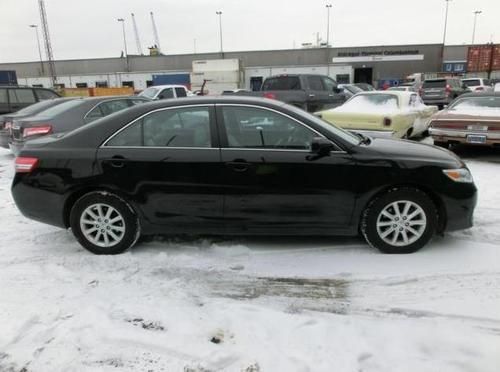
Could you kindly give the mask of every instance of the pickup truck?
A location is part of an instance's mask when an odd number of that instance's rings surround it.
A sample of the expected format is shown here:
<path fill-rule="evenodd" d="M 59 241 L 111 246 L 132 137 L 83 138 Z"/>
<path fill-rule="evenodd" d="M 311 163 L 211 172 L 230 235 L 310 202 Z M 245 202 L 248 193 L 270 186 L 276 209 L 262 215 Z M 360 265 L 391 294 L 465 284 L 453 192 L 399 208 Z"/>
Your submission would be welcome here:
<path fill-rule="evenodd" d="M 273 76 L 264 80 L 260 91 L 250 92 L 251 91 L 224 92 L 223 95 L 240 95 L 269 98 L 279 100 L 310 112 L 314 112 L 336 107 L 341 105 L 345 102 L 346 98 L 336 81 L 324 75 L 302 74 L 289 74 L 285 75 Z"/>

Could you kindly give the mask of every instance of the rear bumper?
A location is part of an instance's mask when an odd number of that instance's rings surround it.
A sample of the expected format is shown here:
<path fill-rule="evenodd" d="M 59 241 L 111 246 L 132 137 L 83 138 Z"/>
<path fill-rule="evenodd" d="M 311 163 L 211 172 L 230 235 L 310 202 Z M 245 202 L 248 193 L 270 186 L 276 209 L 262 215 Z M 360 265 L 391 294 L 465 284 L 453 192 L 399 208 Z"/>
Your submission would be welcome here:
<path fill-rule="evenodd" d="M 433 128 L 429 128 L 429 133 L 435 141 L 440 142 L 448 142 L 470 144 L 476 144 L 467 142 L 467 135 L 475 135 L 486 136 L 486 143 L 483 145 L 491 145 L 500 144 L 500 133 L 484 132 L 478 132 L 459 130 L 445 129 Z"/>
<path fill-rule="evenodd" d="M 453 98 L 439 97 L 437 98 L 422 98 L 422 99 L 426 105 L 447 105 L 451 103 L 452 99 Z"/>
<path fill-rule="evenodd" d="M 33 183 L 38 182 L 24 174 L 16 174 L 13 181 L 11 190 L 13 198 L 18 208 L 24 216 L 37 221 L 63 228 L 66 228 L 64 221 L 64 207 L 66 199 L 64 195 L 48 191 L 35 186 Z M 43 178 L 44 175 L 39 176 Z"/>

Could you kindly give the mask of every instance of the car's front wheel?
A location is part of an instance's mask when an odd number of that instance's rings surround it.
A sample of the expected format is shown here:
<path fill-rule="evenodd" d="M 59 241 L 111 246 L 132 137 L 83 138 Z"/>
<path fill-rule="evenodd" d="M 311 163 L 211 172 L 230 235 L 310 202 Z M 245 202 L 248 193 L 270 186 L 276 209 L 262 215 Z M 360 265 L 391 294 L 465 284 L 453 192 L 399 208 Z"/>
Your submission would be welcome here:
<path fill-rule="evenodd" d="M 438 220 L 436 207 L 431 199 L 423 191 L 407 187 L 394 189 L 374 199 L 366 209 L 362 217 L 361 230 L 365 238 L 370 245 L 385 253 L 412 253 L 423 247 L 433 236 Z"/>
<path fill-rule="evenodd" d="M 123 252 L 135 244 L 139 236 L 140 232 L 138 218 L 130 206 L 123 200 L 115 195 L 104 192 L 95 192 L 84 195 L 76 202 L 71 210 L 70 221 L 71 228 L 76 238 L 82 246 L 91 252 L 97 254 L 118 254 Z"/>

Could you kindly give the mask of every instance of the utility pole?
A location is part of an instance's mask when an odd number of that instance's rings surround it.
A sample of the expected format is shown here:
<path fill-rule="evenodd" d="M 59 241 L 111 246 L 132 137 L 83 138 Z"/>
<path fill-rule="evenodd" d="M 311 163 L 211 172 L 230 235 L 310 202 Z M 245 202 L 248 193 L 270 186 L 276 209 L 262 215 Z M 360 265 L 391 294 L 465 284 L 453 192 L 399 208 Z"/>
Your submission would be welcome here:
<path fill-rule="evenodd" d="M 326 5 L 327 11 L 327 48 L 330 47 L 330 11 L 332 7 L 332 4 L 328 4 Z"/>
<path fill-rule="evenodd" d="M 129 71 L 129 59 L 127 47 L 126 36 L 125 25 L 125 21 L 123 18 L 119 18 L 116 20 L 122 24 L 122 29 L 124 45 L 124 50 L 126 61 L 126 70 Z"/>
<path fill-rule="evenodd" d="M 34 24 L 28 26 L 31 28 L 34 28 L 36 33 L 37 42 L 39 55 L 41 68 L 41 75 L 44 75 L 45 73 L 42 55 L 40 41 L 38 30 L 38 25 Z"/>
<path fill-rule="evenodd" d="M 477 21 L 477 16 L 483 12 L 481 11 L 478 10 L 474 11 L 474 22 L 472 38 L 472 44 L 476 43 L 475 42 L 476 25 Z"/>
<path fill-rule="evenodd" d="M 143 55 L 142 48 L 139 35 L 138 28 L 136 22 L 134 13 L 131 13 L 132 21 L 134 30 L 136 45 L 137 51 L 139 55 Z"/>
<path fill-rule="evenodd" d="M 48 21 L 45 8 L 44 0 L 39 0 L 39 9 L 42 27 L 43 37 L 44 35 L 45 47 L 49 69 L 49 75 L 52 81 L 54 88 L 57 83 L 56 71 L 55 66 L 50 38 L 49 28 L 48 25 Z"/>
<path fill-rule="evenodd" d="M 447 29 L 448 18 L 449 2 L 453 0 L 445 0 L 446 4 L 445 13 L 445 18 L 444 27 L 443 38 L 441 58 L 443 67 L 444 65 L 444 52 L 446 39 Z"/>
<path fill-rule="evenodd" d="M 222 27 L 222 11 L 216 11 L 217 16 L 218 14 L 219 20 L 219 25 L 220 43 L 220 52 L 223 56 L 223 44 Z"/>

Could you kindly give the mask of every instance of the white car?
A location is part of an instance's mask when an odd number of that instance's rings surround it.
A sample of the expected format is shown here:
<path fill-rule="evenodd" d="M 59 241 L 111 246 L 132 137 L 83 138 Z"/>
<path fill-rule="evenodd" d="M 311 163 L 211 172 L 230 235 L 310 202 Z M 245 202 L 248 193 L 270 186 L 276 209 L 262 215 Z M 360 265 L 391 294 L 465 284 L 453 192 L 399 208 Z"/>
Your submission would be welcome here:
<path fill-rule="evenodd" d="M 489 92 L 493 91 L 493 88 L 490 83 L 487 79 L 479 78 L 467 78 L 461 80 L 462 84 L 464 84 L 470 91 L 475 92 Z"/>
<path fill-rule="evenodd" d="M 154 100 L 174 98 L 180 98 L 189 96 L 193 96 L 193 93 L 188 90 L 185 86 L 181 85 L 160 85 L 156 86 L 153 86 L 146 89 L 138 95 L 144 97 Z"/>

